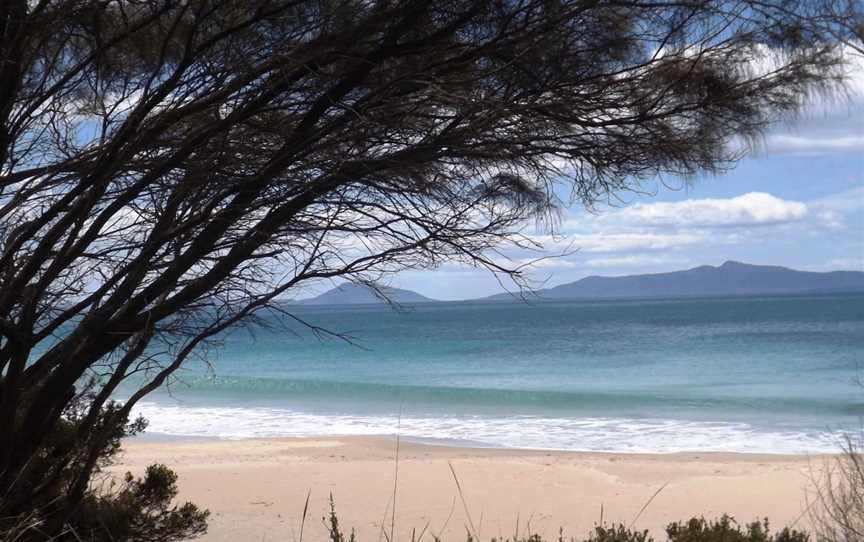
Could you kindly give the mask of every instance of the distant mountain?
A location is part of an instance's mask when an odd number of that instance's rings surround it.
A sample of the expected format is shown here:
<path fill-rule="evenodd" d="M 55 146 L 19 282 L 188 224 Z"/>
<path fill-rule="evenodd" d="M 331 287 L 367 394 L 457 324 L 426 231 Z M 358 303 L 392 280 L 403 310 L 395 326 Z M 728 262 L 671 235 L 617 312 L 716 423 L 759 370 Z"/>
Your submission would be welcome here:
<path fill-rule="evenodd" d="M 345 283 L 314 297 L 309 299 L 296 301 L 297 304 L 310 305 L 369 304 L 385 303 L 382 299 L 376 295 L 372 288 L 365 285 Z M 399 304 L 411 304 L 433 302 L 437 301 L 409 290 L 385 287 L 381 289 L 389 299 Z"/>
<path fill-rule="evenodd" d="M 728 260 L 720 266 L 702 266 L 687 270 L 674 272 L 614 277 L 590 276 L 578 281 L 539 291 L 539 298 L 545 300 L 620 298 L 719 296 L 812 293 L 838 291 L 864 291 L 864 272 L 850 271 L 818 272 L 804 272 L 778 266 L 752 265 Z M 490 300 L 506 300 L 513 298 L 507 294 L 499 294 L 485 299 Z"/>

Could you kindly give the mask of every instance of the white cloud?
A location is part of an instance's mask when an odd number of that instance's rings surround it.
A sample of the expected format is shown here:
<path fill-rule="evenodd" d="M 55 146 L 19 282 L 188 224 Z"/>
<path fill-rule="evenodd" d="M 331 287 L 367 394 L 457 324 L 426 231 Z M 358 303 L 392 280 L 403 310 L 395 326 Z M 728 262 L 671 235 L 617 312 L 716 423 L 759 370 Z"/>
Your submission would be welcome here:
<path fill-rule="evenodd" d="M 839 212 L 849 211 L 864 208 L 864 185 L 844 191 L 811 202 L 811 206 L 815 209 Z"/>
<path fill-rule="evenodd" d="M 834 93 L 823 94 L 815 93 L 802 109 L 797 119 L 777 125 L 767 134 L 763 145 L 756 150 L 773 154 L 803 154 L 808 155 L 844 152 L 864 152 L 864 56 L 853 51 L 847 47 L 845 54 L 847 62 L 845 73 L 847 77 L 845 88 Z"/>
<path fill-rule="evenodd" d="M 812 215 L 821 227 L 832 230 L 842 230 L 847 228 L 846 218 L 846 214 L 853 211 L 864 209 L 864 185 L 841 192 L 810 202 L 808 205 Z"/>
<path fill-rule="evenodd" d="M 836 258 L 829 261 L 825 267 L 829 270 L 851 270 L 864 271 L 864 254 L 848 257 Z"/>
<path fill-rule="evenodd" d="M 574 246 L 587 252 L 617 252 L 633 250 L 656 250 L 703 244 L 708 236 L 705 232 L 672 232 L 666 233 L 644 232 L 631 232 L 609 233 L 602 233 L 574 235 L 568 237 Z"/>
<path fill-rule="evenodd" d="M 766 150 L 770 153 L 821 154 L 827 152 L 864 152 L 864 135 L 848 134 L 839 134 L 835 136 L 795 136 L 787 134 L 772 134 L 767 137 Z"/>
<path fill-rule="evenodd" d="M 533 270 L 546 269 L 568 269 L 580 267 L 583 265 L 581 264 L 567 259 L 563 256 L 556 257 L 536 258 L 523 258 L 516 261 L 515 264 L 522 265 L 529 267 Z"/>
<path fill-rule="evenodd" d="M 639 254 L 641 255 L 630 255 L 613 257 L 595 258 L 586 261 L 584 265 L 592 267 L 640 267 L 660 265 L 679 264 L 685 264 L 689 262 L 687 258 L 682 258 L 663 256 L 658 256 Z"/>
<path fill-rule="evenodd" d="M 612 214 L 610 218 L 615 221 L 633 225 L 652 226 L 705 227 L 749 226 L 790 222 L 804 219 L 808 214 L 808 206 L 801 202 L 785 200 L 767 193 L 753 192 L 726 199 L 693 199 L 676 202 L 661 202 L 645 204 L 637 204 Z"/>
<path fill-rule="evenodd" d="M 576 251 L 580 253 L 605 253 L 668 250 L 674 250 L 682 248 L 729 244 L 740 242 L 746 238 L 746 233 L 731 230 L 727 231 L 719 231 L 707 229 L 696 229 L 685 231 L 658 231 L 652 228 L 651 231 L 610 229 L 587 233 L 575 233 L 563 236 L 532 236 L 532 240 L 541 244 L 544 251 L 554 253 L 564 253 Z"/>
<path fill-rule="evenodd" d="M 599 214 L 584 213 L 563 222 L 562 235 L 532 237 L 548 250 L 563 252 L 574 250 L 587 253 L 631 253 L 679 250 L 736 244 L 767 235 L 764 230 L 770 228 L 780 236 L 802 228 L 812 233 L 847 228 L 845 212 L 864 206 L 864 187 L 810 202 L 788 200 L 764 192 L 751 192 L 736 197 L 691 199 L 675 202 L 640 203 L 622 208 L 611 209 Z M 604 259 L 598 259 L 599 265 L 606 263 Z"/>
<path fill-rule="evenodd" d="M 802 269 L 819 272 L 842 271 L 864 271 L 864 246 L 857 251 L 861 254 L 840 257 L 827 260 L 808 265 L 801 265 Z"/>
<path fill-rule="evenodd" d="M 847 228 L 847 211 L 864 207 L 864 186 L 820 199 L 804 202 L 781 198 L 769 193 L 753 192 L 730 198 L 704 198 L 670 202 L 637 203 L 621 208 L 609 208 L 597 214 L 584 212 L 565 221 L 558 235 L 529 236 L 543 247 L 545 254 L 563 254 L 564 257 L 540 261 L 530 267 L 535 270 L 546 269 L 568 270 L 597 268 L 605 270 L 624 269 L 683 267 L 694 263 L 692 254 L 703 254 L 707 251 L 726 251 L 729 247 L 742 246 L 769 238 L 786 239 L 803 235 L 809 240 Z M 523 264 L 529 263 L 531 254 L 511 254 L 513 261 Z"/>

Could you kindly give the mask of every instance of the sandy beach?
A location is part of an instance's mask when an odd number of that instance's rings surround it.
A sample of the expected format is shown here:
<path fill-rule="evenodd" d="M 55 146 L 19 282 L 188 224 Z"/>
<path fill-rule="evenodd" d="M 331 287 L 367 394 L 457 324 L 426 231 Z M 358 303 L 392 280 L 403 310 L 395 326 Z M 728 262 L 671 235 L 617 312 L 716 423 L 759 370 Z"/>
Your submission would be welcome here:
<path fill-rule="evenodd" d="M 328 509 L 328 496 L 333 493 L 341 525 L 356 530 L 359 542 L 383 540 L 382 523 L 388 534 L 393 523 L 397 540 L 410 540 L 411 530 L 439 536 L 446 540 L 464 540 L 467 527 L 485 539 L 513 535 L 517 529 L 556 538 L 561 527 L 566 535 L 584 536 L 599 519 L 622 522 L 657 533 L 670 521 L 701 515 L 713 517 L 725 512 L 744 522 L 767 516 L 775 527 L 791 524 L 806 528 L 806 495 L 813 474 L 829 459 L 823 456 L 732 454 L 611 454 L 451 447 L 400 442 L 395 517 L 392 521 L 394 484 L 397 468 L 395 439 L 354 437 L 347 438 L 148 441 L 133 440 L 125 443 L 122 461 L 112 471 L 140 473 L 147 464 L 161 461 L 179 472 L 180 500 L 190 500 L 211 510 L 210 530 L 204 541 L 297 541 L 306 497 L 310 493 L 304 540 L 322 540 L 325 532 L 321 519 Z M 451 464 L 462 490 L 461 497 L 451 469 Z"/>

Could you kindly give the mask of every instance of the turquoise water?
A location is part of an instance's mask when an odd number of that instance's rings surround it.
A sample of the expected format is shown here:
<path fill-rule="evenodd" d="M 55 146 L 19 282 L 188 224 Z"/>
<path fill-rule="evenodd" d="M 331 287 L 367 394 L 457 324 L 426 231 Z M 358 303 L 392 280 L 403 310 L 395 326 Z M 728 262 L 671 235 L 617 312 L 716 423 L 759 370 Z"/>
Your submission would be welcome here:
<path fill-rule="evenodd" d="M 864 362 L 864 296 L 785 297 L 547 303 L 455 303 L 420 305 L 399 313 L 380 306 L 299 307 L 295 316 L 320 327 L 350 334 L 356 344 L 318 337 L 295 321 L 271 318 L 271 328 L 232 332 L 224 337 L 224 346 L 211 354 L 215 377 L 194 366 L 184 372 L 172 396 L 162 393 L 149 397 L 138 410 L 151 419 L 151 431 L 168 434 L 228 437 L 400 433 L 407 438 L 479 445 L 586 450 L 670 452 L 688 450 L 776 452 L 815 452 L 832 450 L 841 431 L 855 430 L 864 411 L 864 389 L 858 385 L 858 366 Z"/>

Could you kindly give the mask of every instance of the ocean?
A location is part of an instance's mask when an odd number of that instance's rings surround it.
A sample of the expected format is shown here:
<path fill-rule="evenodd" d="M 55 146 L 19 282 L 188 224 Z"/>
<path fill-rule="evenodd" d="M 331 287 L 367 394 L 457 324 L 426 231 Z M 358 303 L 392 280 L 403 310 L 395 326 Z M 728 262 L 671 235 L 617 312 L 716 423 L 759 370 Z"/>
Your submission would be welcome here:
<path fill-rule="evenodd" d="M 864 361 L 864 295 L 821 295 L 815 296 L 534 303 L 447 303 L 418 305 L 398 312 L 384 306 L 294 307 L 294 316 L 312 325 L 350 335 L 352 342 L 318 336 L 295 319 L 267 316 L 269 327 L 228 332 L 208 355 L 212 372 L 201 362 L 185 368 L 171 388 L 146 397 L 135 410 L 150 420 L 149 435 L 232 438 L 343 435 L 401 435 L 403 439 L 453 445 L 621 452 L 710 452 L 811 453 L 835 451 L 843 433 L 860 431 L 864 405 L 864 388 L 859 382 L 859 369 Z"/>

